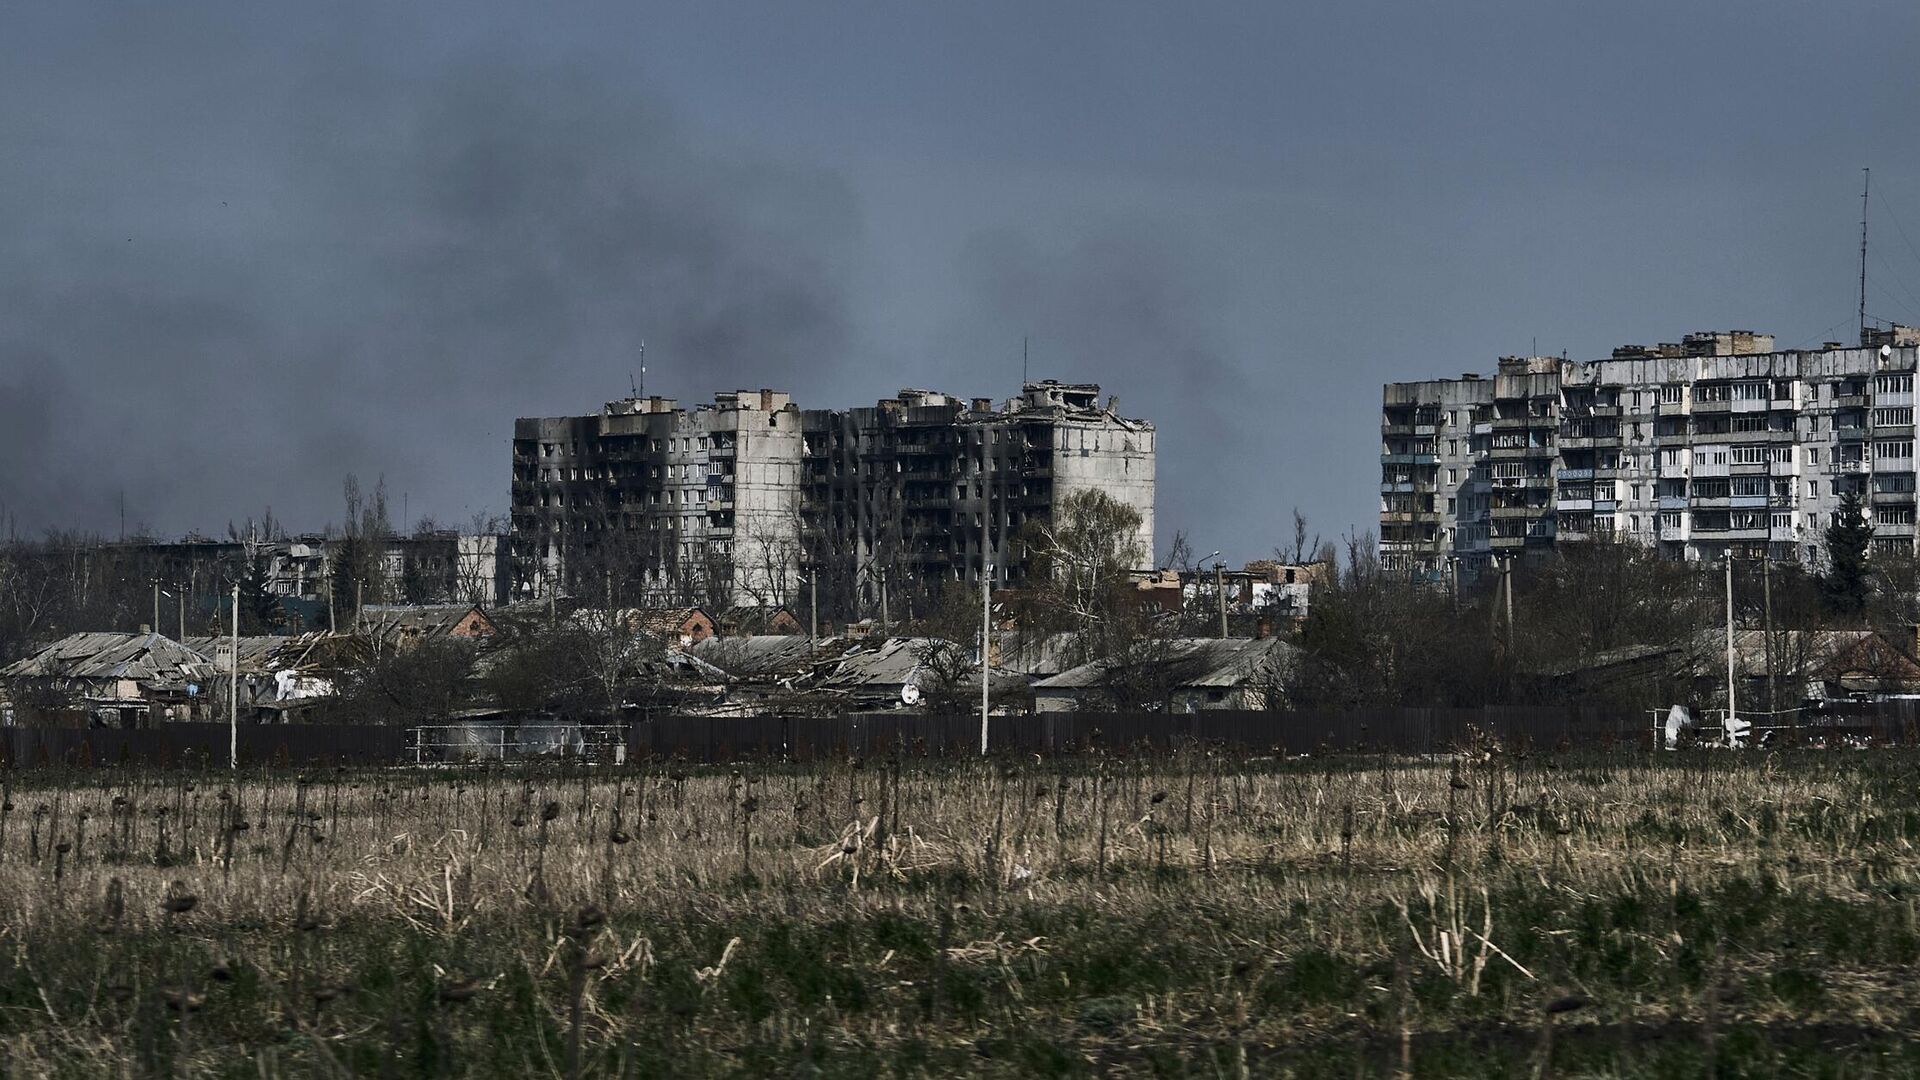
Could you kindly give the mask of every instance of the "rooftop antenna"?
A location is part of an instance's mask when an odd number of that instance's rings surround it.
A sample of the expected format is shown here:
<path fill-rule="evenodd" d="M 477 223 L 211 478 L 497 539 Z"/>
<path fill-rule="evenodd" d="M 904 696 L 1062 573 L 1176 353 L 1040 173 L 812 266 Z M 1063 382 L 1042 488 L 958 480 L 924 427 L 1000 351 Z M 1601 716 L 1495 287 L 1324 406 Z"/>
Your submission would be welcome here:
<path fill-rule="evenodd" d="M 634 400 L 642 399 L 645 379 L 644 340 L 642 340 L 639 347 L 640 363 L 640 372 L 637 384 L 630 370 L 630 391 Z"/>
<path fill-rule="evenodd" d="M 1029 380 L 1028 355 L 1028 337 L 1023 335 L 1023 378 L 1022 382 L 1023 388 Z"/>
<path fill-rule="evenodd" d="M 1859 328 L 1861 345 L 1866 343 L 1866 289 L 1868 230 L 1868 201 L 1870 186 L 1870 167 L 1863 167 L 1863 177 L 1860 266 L 1859 279 Z"/>

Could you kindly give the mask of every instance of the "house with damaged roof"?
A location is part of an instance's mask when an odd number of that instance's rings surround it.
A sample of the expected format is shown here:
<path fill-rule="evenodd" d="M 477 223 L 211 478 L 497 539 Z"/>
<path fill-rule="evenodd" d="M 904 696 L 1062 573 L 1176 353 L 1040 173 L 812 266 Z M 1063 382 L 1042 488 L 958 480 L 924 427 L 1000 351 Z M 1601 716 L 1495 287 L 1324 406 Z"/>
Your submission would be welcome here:
<path fill-rule="evenodd" d="M 1035 712 L 1118 710 L 1190 712 L 1212 709 L 1264 709 L 1280 707 L 1300 650 L 1292 644 L 1271 638 L 1180 638 L 1144 640 L 1119 653 L 1062 672 L 1032 684 Z"/>
<path fill-rule="evenodd" d="M 4 680 L 13 724 L 63 726 L 146 727 L 170 721 L 200 718 L 208 704 L 211 685 L 219 675 L 212 658 L 158 633 L 89 632 L 69 635 L 0 670 L 0 680 Z"/>

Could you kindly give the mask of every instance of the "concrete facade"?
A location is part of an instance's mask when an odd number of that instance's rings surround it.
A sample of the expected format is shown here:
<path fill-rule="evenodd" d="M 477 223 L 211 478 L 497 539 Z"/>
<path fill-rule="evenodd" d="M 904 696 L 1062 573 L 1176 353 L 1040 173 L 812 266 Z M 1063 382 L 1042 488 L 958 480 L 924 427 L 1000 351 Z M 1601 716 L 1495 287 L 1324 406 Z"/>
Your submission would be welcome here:
<path fill-rule="evenodd" d="M 1538 357 L 1501 359 L 1495 376 L 1385 385 L 1383 393 L 1380 551 L 1389 566 L 1435 575 L 1482 566 L 1490 556 L 1545 549 L 1560 543 L 1612 537 L 1647 544 L 1674 558 L 1715 559 L 1730 550 L 1818 564 L 1824 556 L 1823 537 L 1844 492 L 1858 493 L 1874 526 L 1876 550 L 1912 552 L 1915 544 L 1914 376 L 1920 333 L 1898 327 L 1868 331 L 1857 348 L 1831 342 L 1816 350 L 1775 350 L 1773 336 L 1736 331 L 1690 334 L 1679 344 L 1617 348 L 1610 359 L 1588 362 Z"/>
<path fill-rule="evenodd" d="M 516 596 L 542 596 L 562 587 L 595 596 L 581 572 L 589 562 L 624 582 L 642 581 L 657 599 L 670 595 L 705 604 L 798 608 L 810 574 L 853 585 L 864 601 L 892 582 L 977 581 L 990 563 L 996 582 L 1018 581 L 1030 568 L 1017 540 L 1023 526 L 1080 490 L 1098 489 L 1137 510 L 1143 521 L 1134 539 L 1148 559 L 1153 545 L 1154 430 L 1150 422 L 1120 417 L 1112 399 L 1101 405 L 1098 386 L 1047 381 L 1025 385 L 1020 396 L 1003 403 L 910 389 L 867 408 L 801 411 L 780 391 L 724 393 L 690 411 L 660 397 L 612 402 L 597 416 L 518 420 L 514 441 L 512 538 Z M 617 567 L 591 554 L 616 547 L 625 555 Z"/>

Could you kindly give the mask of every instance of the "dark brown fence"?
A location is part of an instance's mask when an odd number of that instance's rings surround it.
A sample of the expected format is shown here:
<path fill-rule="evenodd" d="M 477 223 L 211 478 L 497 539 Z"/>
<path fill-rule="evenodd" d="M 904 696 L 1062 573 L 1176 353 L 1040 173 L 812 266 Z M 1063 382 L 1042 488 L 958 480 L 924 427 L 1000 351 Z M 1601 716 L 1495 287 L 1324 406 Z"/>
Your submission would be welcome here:
<path fill-rule="evenodd" d="M 989 726 L 989 749 L 1050 755 L 1099 749 L 1110 752 L 1159 751 L 1197 742 L 1254 751 L 1293 754 L 1366 751 L 1439 753 L 1484 735 L 1543 748 L 1650 745 L 1650 716 L 1597 710 L 1505 707 L 1478 709 L 1386 709 L 1325 713 L 1209 710 L 1192 713 L 1053 713 L 993 717 Z M 629 745 L 630 753 L 708 762 L 770 757 L 810 760 L 823 757 L 866 756 L 894 752 L 932 756 L 979 753 L 979 716 L 875 713 L 836 717 L 658 718 L 635 725 Z"/>
<path fill-rule="evenodd" d="M 1353 752 L 1442 753 L 1490 736 L 1505 745 L 1550 749 L 1653 747 L 1653 715 L 1597 709 L 1517 706 L 1462 709 L 1382 709 L 1327 712 L 1204 711 L 1193 713 L 1054 713 L 992 717 L 988 743 L 992 751 L 1040 754 L 1160 752 L 1195 743 L 1289 755 Z M 979 716 L 870 713 L 835 717 L 660 717 L 638 722 L 628 730 L 628 759 L 649 758 L 711 763 L 756 759 L 814 760 L 891 754 L 942 757 L 978 754 Z M 230 730 L 224 724 L 173 724 L 153 729 L 0 728 L 0 765 L 15 767 L 132 765 L 225 768 Z M 412 733 L 406 728 L 364 725 L 276 725 L 239 728 L 239 759 L 243 766 L 394 765 L 414 762 Z M 1796 717 L 1794 723 L 1770 733 L 1774 745 L 1920 745 L 1920 700 L 1841 705 Z"/>
<path fill-rule="evenodd" d="M 79 767 L 123 765 L 226 768 L 230 760 L 230 728 L 222 723 L 174 723 L 162 727 L 132 730 L 89 728 L 0 728 L 0 761 L 14 767 L 57 766 Z M 241 766 L 387 765 L 403 761 L 409 735 L 404 728 L 367 725 L 274 725 L 241 727 L 238 731 L 238 755 Z"/>

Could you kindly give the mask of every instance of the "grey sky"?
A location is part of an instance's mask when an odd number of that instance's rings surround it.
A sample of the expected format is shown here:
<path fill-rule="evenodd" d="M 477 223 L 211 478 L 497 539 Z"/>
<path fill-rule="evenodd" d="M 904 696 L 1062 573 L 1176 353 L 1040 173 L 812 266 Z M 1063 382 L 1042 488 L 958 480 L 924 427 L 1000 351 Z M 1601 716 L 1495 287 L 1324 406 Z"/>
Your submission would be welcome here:
<path fill-rule="evenodd" d="M 0 501 L 24 531 L 57 524 L 114 530 L 123 489 L 129 518 L 172 534 L 272 510 L 296 529 L 338 518 L 342 474 L 385 475 L 396 504 L 449 521 L 506 506 L 506 441 L 514 415 L 586 411 L 623 392 L 643 337 L 654 389 L 693 401 L 725 387 L 785 386 L 809 407 L 862 404 L 911 384 L 1003 398 L 1017 387 L 1022 335 L 1032 338 L 1032 374 L 1098 381 L 1161 427 L 1161 529 L 1246 559 L 1281 544 L 1296 504 L 1328 535 L 1372 526 L 1379 382 L 1488 368 L 1501 352 L 1602 354 L 1614 345 L 1730 326 L 1775 332 L 1785 346 L 1847 336 L 1854 314 L 1860 165 L 1873 164 L 1876 226 L 1869 311 L 1920 323 L 1920 142 L 1913 138 L 1920 11 L 1910 4 L 1554 5 L 764 4 L 682 5 L 15 5 L 0 22 Z"/>

